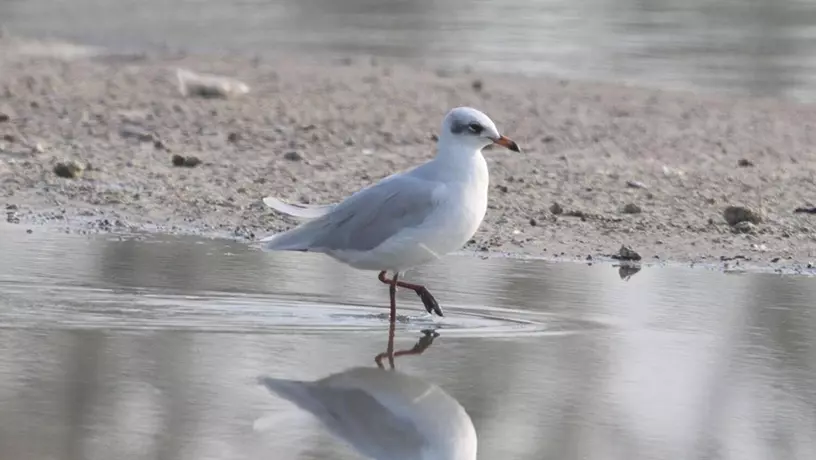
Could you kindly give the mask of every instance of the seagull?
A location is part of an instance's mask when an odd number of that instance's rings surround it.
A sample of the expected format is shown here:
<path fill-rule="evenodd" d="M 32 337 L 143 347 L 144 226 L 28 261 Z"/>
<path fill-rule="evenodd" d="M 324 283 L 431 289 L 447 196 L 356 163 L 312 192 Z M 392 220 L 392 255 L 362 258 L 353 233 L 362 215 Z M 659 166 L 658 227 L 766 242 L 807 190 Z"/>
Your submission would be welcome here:
<path fill-rule="evenodd" d="M 396 318 L 396 287 L 413 290 L 420 298 L 429 314 L 444 315 L 438 303 L 425 286 L 398 280 L 406 270 L 431 262 L 461 248 L 477 231 L 486 213 L 489 175 L 482 149 L 494 143 L 516 152 L 521 152 L 516 142 L 500 134 L 493 121 L 483 113 L 469 106 L 451 109 L 444 117 L 437 143 L 437 153 L 433 159 L 412 169 L 391 175 L 355 193 L 340 203 L 325 205 L 290 204 L 273 197 L 265 197 L 264 203 L 275 210 L 307 221 L 292 229 L 263 238 L 260 242 L 264 251 L 300 251 L 322 253 L 357 269 L 379 272 L 378 279 L 389 286 L 391 305 L 390 317 L 392 325 Z M 394 276 L 388 279 L 389 271 Z"/>
<path fill-rule="evenodd" d="M 344 440 L 365 456 L 377 460 L 475 460 L 477 452 L 477 436 L 472 420 L 460 403 L 436 385 L 399 371 L 368 367 L 355 367 L 313 382 L 281 379 L 262 376 L 259 381 L 266 389 L 317 417 L 332 434 Z"/>

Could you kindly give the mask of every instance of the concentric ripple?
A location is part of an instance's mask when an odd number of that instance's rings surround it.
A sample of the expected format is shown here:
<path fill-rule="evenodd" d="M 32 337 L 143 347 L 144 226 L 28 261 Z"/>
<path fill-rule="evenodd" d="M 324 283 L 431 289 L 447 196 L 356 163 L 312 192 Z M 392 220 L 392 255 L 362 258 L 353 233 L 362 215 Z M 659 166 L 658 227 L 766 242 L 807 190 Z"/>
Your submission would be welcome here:
<path fill-rule="evenodd" d="M 381 332 L 388 326 L 388 309 L 382 306 L 331 303 L 325 300 L 282 295 L 206 292 L 188 295 L 149 289 L 107 289 L 77 286 L 49 286 L 15 283 L 0 283 L 0 296 L 11 297 L 8 308 L 0 311 L 0 328 L 148 330 L 175 330 L 195 332 L 307 334 L 341 332 Z M 489 337 L 566 334 L 596 329 L 603 325 L 526 311 L 499 308 L 457 305 L 445 305 L 445 318 L 433 317 L 423 311 L 401 308 L 398 318 L 398 329 L 419 331 L 433 329 L 446 335 Z"/>

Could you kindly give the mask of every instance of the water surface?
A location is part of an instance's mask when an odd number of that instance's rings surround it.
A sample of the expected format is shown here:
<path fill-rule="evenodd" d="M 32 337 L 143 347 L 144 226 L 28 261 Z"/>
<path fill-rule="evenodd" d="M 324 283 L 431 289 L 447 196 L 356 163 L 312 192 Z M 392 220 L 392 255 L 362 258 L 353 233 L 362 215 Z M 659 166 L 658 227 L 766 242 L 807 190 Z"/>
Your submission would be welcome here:
<path fill-rule="evenodd" d="M 264 55 L 286 52 L 351 55 L 361 54 L 432 61 L 438 65 L 605 80 L 622 80 L 657 86 L 692 88 L 751 95 L 792 97 L 812 101 L 816 92 L 816 3 L 806 0 L 490 0 L 275 0 L 173 0 L 5 0 L 0 3 L 0 23 L 13 32 L 35 37 L 51 36 L 125 50 L 139 50 L 166 46 L 197 51 L 235 51 Z"/>
<path fill-rule="evenodd" d="M 254 380 L 261 374 L 310 381 L 357 366 L 374 366 L 373 357 L 385 348 L 387 292 L 372 273 L 353 271 L 318 255 L 261 253 L 242 243 L 174 237 L 134 238 L 70 236 L 39 229 L 28 235 L 21 226 L 0 226 L 0 459 L 353 459 L 359 457 L 305 413 L 261 389 Z M 397 348 L 410 348 L 426 328 L 441 334 L 423 355 L 398 359 L 397 369 L 439 385 L 468 409 L 478 433 L 481 459 L 810 459 L 816 457 L 816 313 L 812 307 L 816 286 L 812 278 L 770 275 L 729 275 L 703 269 L 645 268 L 625 282 L 610 265 L 564 264 L 456 255 L 410 274 L 410 279 L 428 283 L 448 315 L 443 320 L 428 318 L 414 294 L 401 293 Z"/>

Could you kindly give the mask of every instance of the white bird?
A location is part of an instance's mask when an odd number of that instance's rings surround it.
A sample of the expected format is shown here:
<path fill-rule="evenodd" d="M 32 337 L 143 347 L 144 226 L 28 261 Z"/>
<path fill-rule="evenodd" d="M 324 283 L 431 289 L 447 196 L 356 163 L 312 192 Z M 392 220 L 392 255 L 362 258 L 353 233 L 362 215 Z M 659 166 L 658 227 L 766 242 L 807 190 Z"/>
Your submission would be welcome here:
<path fill-rule="evenodd" d="M 317 417 L 330 432 L 348 443 L 364 456 L 378 460 L 475 460 L 477 451 L 477 436 L 471 419 L 459 402 L 436 385 L 398 371 L 375 368 L 358 367 L 311 382 L 260 377 L 259 382 L 269 390 Z"/>
<path fill-rule="evenodd" d="M 442 316 L 442 310 L 425 286 L 398 281 L 399 275 L 408 269 L 428 263 L 459 249 L 475 234 L 486 213 L 489 183 L 487 164 L 481 152 L 484 147 L 494 143 L 519 153 L 517 143 L 500 134 L 492 120 L 482 112 L 468 107 L 459 107 L 450 111 L 444 118 L 437 145 L 437 154 L 432 160 L 407 171 L 389 176 L 376 183 L 357 192 L 338 204 L 315 206 L 291 205 L 269 196 L 263 201 L 277 211 L 309 220 L 292 230 L 262 238 L 261 243 L 265 250 L 306 251 L 324 253 L 357 269 L 379 271 L 379 281 L 390 285 L 391 307 L 391 322 L 396 319 L 396 286 L 414 290 L 421 299 L 427 311 Z M 386 278 L 387 271 L 394 274 L 391 280 Z"/>

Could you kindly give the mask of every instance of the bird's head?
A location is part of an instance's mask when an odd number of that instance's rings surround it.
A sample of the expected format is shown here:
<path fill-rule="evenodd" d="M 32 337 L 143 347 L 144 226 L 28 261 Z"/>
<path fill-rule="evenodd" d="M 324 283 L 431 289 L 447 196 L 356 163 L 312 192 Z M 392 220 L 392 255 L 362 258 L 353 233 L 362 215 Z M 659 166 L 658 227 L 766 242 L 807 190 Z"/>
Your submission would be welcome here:
<path fill-rule="evenodd" d="M 444 140 L 479 150 L 491 144 L 497 144 L 516 152 L 521 152 L 516 142 L 505 136 L 501 135 L 492 120 L 486 115 L 480 111 L 469 107 L 459 107 L 451 110 L 445 117 L 442 124 L 442 131 L 440 137 L 440 141 Z"/>

